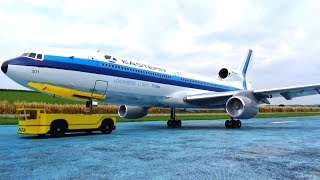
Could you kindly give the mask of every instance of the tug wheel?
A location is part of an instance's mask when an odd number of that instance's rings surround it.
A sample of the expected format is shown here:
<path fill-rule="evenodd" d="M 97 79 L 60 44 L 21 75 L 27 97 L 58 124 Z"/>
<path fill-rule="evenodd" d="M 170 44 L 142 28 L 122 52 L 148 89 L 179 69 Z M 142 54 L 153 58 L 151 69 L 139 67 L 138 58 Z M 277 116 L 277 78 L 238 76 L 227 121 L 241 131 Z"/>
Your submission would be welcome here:
<path fill-rule="evenodd" d="M 114 124 L 113 120 L 109 119 L 105 120 L 104 120 L 101 125 L 100 128 L 101 133 L 104 134 L 110 134 L 114 128 Z"/>
<path fill-rule="evenodd" d="M 66 122 L 58 120 L 59 121 L 55 121 L 51 124 L 50 129 L 50 133 L 51 137 L 55 137 L 55 138 L 64 136 L 68 128 L 68 124 Z"/>

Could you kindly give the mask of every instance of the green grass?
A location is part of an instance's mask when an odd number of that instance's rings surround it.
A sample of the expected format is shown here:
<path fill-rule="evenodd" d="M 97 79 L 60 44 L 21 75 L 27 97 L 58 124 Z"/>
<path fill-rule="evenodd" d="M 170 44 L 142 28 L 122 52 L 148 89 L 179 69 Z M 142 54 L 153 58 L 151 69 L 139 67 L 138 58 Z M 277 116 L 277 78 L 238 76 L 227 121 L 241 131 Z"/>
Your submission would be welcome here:
<path fill-rule="evenodd" d="M 10 105 L 11 104 L 17 101 L 24 102 L 43 102 L 51 104 L 56 104 L 54 103 L 61 104 L 79 104 L 79 102 L 77 101 L 69 100 L 58 97 L 54 97 L 54 96 L 38 92 L 31 91 L 15 90 L 6 90 L 0 89 L 0 101 L 8 101 Z"/>
<path fill-rule="evenodd" d="M 260 113 L 255 117 L 258 118 L 274 118 L 289 117 L 293 117 L 310 116 L 320 116 L 320 112 L 281 112 L 277 113 Z"/>
<path fill-rule="evenodd" d="M 286 113 L 264 113 L 258 114 L 256 118 L 275 118 L 290 117 L 311 116 L 320 116 L 320 112 L 306 112 L 308 113 L 300 112 L 290 112 Z M 203 114 L 199 115 L 195 114 L 185 115 L 181 115 L 177 114 L 177 118 L 181 120 L 214 120 L 225 119 L 229 119 L 229 116 L 225 114 L 213 114 L 205 115 Z M 129 122 L 150 121 L 166 121 L 169 119 L 169 115 L 163 116 L 154 115 L 152 116 L 147 116 L 143 118 L 132 120 L 131 120 L 120 118 L 118 116 L 117 121 L 120 122 Z M 17 118 L 9 117 L 0 117 L 0 125 L 14 125 L 18 124 L 18 122 Z"/>
<path fill-rule="evenodd" d="M 0 125 L 17 125 L 18 123 L 18 118 L 8 117 L 0 117 Z"/>

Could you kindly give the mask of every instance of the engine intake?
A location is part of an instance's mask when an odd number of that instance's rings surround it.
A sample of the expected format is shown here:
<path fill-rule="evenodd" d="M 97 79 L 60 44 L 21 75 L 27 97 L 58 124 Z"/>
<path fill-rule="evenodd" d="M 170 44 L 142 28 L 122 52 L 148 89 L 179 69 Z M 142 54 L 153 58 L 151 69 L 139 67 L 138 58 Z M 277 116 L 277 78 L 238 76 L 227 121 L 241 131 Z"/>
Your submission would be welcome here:
<path fill-rule="evenodd" d="M 242 96 L 233 96 L 227 101 L 226 106 L 226 110 L 229 115 L 234 118 L 241 119 L 248 119 L 252 118 L 256 116 L 259 110 L 258 105 L 255 100 L 253 100 L 250 98 Z"/>
<path fill-rule="evenodd" d="M 237 72 L 237 71 L 225 68 L 223 68 L 219 71 L 218 76 L 221 80 L 234 81 L 241 81 L 241 83 L 243 79 L 242 75 Z"/>
<path fill-rule="evenodd" d="M 149 108 L 137 106 L 130 106 L 124 105 L 120 105 L 119 107 L 118 114 L 121 118 L 130 119 L 136 119 L 141 118 L 147 115 L 148 114 L 148 110 Z"/>
<path fill-rule="evenodd" d="M 224 68 L 222 68 L 219 72 L 219 78 L 224 79 L 228 77 L 229 75 L 230 74 L 228 69 Z"/>

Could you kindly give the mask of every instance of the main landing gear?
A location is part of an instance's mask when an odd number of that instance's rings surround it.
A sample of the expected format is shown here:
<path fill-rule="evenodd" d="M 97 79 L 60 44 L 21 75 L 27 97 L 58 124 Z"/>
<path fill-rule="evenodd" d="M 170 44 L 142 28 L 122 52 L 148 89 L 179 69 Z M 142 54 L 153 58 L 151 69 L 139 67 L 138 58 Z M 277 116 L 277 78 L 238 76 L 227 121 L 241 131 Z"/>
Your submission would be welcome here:
<path fill-rule="evenodd" d="M 181 127 L 182 123 L 181 120 L 176 120 L 175 109 L 176 108 L 172 108 L 171 111 L 170 120 L 167 121 L 167 126 L 172 128 Z"/>
<path fill-rule="evenodd" d="M 234 120 L 232 117 L 231 120 L 226 120 L 225 123 L 225 127 L 229 129 L 230 128 L 241 128 L 241 121 L 239 120 Z"/>

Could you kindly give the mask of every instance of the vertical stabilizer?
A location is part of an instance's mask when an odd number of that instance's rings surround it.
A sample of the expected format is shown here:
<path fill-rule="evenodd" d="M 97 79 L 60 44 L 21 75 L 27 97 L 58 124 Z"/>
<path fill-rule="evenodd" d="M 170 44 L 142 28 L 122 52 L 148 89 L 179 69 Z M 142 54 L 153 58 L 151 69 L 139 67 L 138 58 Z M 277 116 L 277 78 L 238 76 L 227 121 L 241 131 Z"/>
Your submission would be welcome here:
<path fill-rule="evenodd" d="M 243 88 L 246 89 L 247 89 L 246 76 L 247 71 L 251 58 L 252 54 L 252 50 L 250 49 L 248 50 L 248 54 L 246 58 L 246 59 L 243 60 L 241 64 L 240 64 L 238 68 L 238 72 L 241 73 L 243 80 Z"/>

